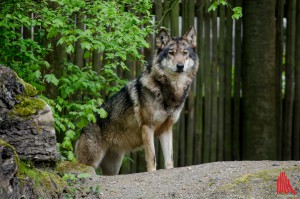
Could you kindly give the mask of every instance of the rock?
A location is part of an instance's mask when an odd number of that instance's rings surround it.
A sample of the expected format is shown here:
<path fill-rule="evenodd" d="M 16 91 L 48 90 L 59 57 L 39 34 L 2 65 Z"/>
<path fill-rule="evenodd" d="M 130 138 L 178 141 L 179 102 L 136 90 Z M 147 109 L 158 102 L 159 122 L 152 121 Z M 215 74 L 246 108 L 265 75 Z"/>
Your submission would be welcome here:
<path fill-rule="evenodd" d="M 89 174 L 91 176 L 97 176 L 97 175 L 93 167 L 84 165 L 79 163 L 75 163 L 67 161 L 63 161 L 58 163 L 57 163 L 56 167 L 56 171 L 57 171 L 62 174 L 70 173 L 71 174 L 77 175 L 83 173 Z"/>
<path fill-rule="evenodd" d="M 12 146 L 0 139 L 0 199 L 8 199 L 31 198 L 62 198 L 62 194 L 67 186 L 65 182 L 53 171 L 51 169 L 47 171 L 35 168 L 31 165 L 27 163 L 20 161 L 18 156 L 15 150 Z"/>
<path fill-rule="evenodd" d="M 16 192 L 16 188 L 14 185 L 14 179 L 16 175 L 18 167 L 18 162 L 19 160 L 17 155 L 13 148 L 13 147 L 6 143 L 2 140 L 0 140 L 0 155 L 1 153 L 0 160 L 0 196 L 4 198 L 14 198 L 15 192 Z"/>
<path fill-rule="evenodd" d="M 36 162 L 50 162 L 58 160 L 58 153 L 56 149 L 56 137 L 54 127 L 54 121 L 50 107 L 45 102 L 45 101 L 37 97 L 37 91 L 34 87 L 20 79 L 14 71 L 9 68 L 0 65 L 0 138 L 12 145 L 15 149 L 21 160 L 30 160 Z"/>

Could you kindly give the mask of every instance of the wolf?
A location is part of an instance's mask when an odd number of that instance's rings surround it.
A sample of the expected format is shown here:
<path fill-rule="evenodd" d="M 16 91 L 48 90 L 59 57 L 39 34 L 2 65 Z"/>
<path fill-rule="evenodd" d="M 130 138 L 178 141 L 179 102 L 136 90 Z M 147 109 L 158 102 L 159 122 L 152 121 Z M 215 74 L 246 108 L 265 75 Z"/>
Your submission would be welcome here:
<path fill-rule="evenodd" d="M 173 168 L 173 154 L 172 127 L 179 117 L 185 101 L 188 95 L 192 82 L 198 69 L 198 57 L 196 51 L 196 32 L 193 26 L 181 37 L 170 37 L 165 29 L 161 29 L 155 40 L 156 48 L 152 62 L 145 68 L 140 76 L 129 83 L 102 105 L 108 114 L 107 118 L 101 118 L 97 115 L 97 122 L 88 124 L 83 130 L 81 135 L 75 145 L 75 154 L 78 162 L 96 168 L 101 167 L 103 175 L 114 175 L 118 174 L 121 166 L 123 157 L 125 153 L 143 147 L 145 151 L 145 155 L 147 171 L 156 171 L 156 160 L 154 142 L 155 135 L 159 138 L 164 158 L 165 169 Z"/>

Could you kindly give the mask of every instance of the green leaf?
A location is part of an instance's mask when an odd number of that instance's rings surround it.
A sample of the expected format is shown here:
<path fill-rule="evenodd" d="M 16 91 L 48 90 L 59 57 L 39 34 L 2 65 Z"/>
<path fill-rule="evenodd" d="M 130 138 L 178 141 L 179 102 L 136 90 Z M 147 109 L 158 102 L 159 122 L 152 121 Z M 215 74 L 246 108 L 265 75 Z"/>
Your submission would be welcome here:
<path fill-rule="evenodd" d="M 77 175 L 77 178 L 81 179 L 82 178 L 87 178 L 91 177 L 91 174 L 87 173 L 81 173 Z"/>
<path fill-rule="evenodd" d="M 218 8 L 218 4 L 219 3 L 215 2 L 212 4 L 211 5 L 208 9 L 208 12 L 214 11 Z"/>
<path fill-rule="evenodd" d="M 68 151 L 67 159 L 70 161 L 75 162 L 76 160 L 74 153 L 72 151 Z"/>
<path fill-rule="evenodd" d="M 234 13 L 232 16 L 232 18 L 238 20 L 241 16 L 242 18 L 243 13 L 242 15 L 242 7 L 235 7 L 232 9 Z"/>
<path fill-rule="evenodd" d="M 95 123 L 96 121 L 95 115 L 93 114 L 89 114 L 87 115 L 88 121 Z"/>
<path fill-rule="evenodd" d="M 90 50 L 91 48 L 91 44 L 88 42 L 85 41 L 81 43 L 81 48 L 84 49 Z"/>
<path fill-rule="evenodd" d="M 90 51 L 85 51 L 84 56 L 85 59 L 90 57 L 91 55 Z"/>
<path fill-rule="evenodd" d="M 55 107 L 60 113 L 62 111 L 62 107 L 58 104 L 57 103 Z"/>
<path fill-rule="evenodd" d="M 66 137 L 68 137 L 72 140 L 73 140 L 75 136 L 75 132 L 72 130 L 68 130 L 66 133 Z"/>
<path fill-rule="evenodd" d="M 75 124 L 77 125 L 76 126 L 80 128 L 80 129 L 87 125 L 89 123 L 87 119 L 81 118 L 79 122 Z"/>
<path fill-rule="evenodd" d="M 56 87 L 58 85 L 59 81 L 55 76 L 54 74 L 48 74 L 44 76 L 45 80 L 49 83 L 51 83 L 55 85 Z"/>
<path fill-rule="evenodd" d="M 108 114 L 107 113 L 103 108 L 100 108 L 99 111 L 96 112 L 100 115 L 100 118 L 106 118 Z"/>
<path fill-rule="evenodd" d="M 69 44 L 66 50 L 67 53 L 69 54 L 74 53 L 74 47 L 71 43 L 70 46 Z"/>
<path fill-rule="evenodd" d="M 222 6 L 227 6 L 228 4 L 226 0 L 220 0 L 220 4 L 224 5 Z"/>

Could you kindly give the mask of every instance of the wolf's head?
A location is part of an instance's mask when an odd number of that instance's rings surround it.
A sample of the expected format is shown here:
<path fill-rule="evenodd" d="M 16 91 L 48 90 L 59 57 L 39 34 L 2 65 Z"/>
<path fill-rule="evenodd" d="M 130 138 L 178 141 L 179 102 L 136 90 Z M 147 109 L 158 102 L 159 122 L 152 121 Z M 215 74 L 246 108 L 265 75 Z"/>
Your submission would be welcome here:
<path fill-rule="evenodd" d="M 197 55 L 195 51 L 196 45 L 196 31 L 192 26 L 187 33 L 182 37 L 170 37 L 167 32 L 163 29 L 159 32 L 156 38 L 156 48 L 157 46 L 156 55 L 156 59 L 155 61 L 160 70 L 162 70 L 166 73 L 170 74 L 175 75 L 183 73 L 188 73 L 192 71 L 197 70 L 198 64 L 198 59 Z"/>

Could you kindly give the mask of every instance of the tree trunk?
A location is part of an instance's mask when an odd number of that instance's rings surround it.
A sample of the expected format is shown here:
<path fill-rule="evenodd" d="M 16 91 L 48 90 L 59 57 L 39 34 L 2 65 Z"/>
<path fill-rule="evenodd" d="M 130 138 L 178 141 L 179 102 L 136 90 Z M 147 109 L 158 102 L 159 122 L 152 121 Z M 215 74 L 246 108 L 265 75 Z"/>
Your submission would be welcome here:
<path fill-rule="evenodd" d="M 240 111 L 241 113 L 240 105 L 241 95 L 240 97 L 241 89 L 241 62 L 242 44 L 241 39 L 242 41 L 242 18 L 236 21 L 235 32 L 235 54 L 234 75 L 234 87 L 233 108 L 233 123 L 232 130 L 233 134 L 232 139 L 233 144 L 232 145 L 232 156 L 233 160 L 240 160 L 240 134 L 241 130 L 240 125 Z M 236 0 L 235 2 L 235 6 L 242 6 L 242 0 Z"/>
<path fill-rule="evenodd" d="M 247 159 L 249 160 L 276 159 L 276 148 L 277 142 L 276 138 L 277 134 L 276 115 L 276 91 L 275 87 L 276 79 L 275 52 L 275 9 L 276 1 L 270 0 L 259 1 L 247 0 L 244 3 L 244 30 L 243 53 L 243 67 L 242 71 L 243 79 L 243 96 L 244 100 L 243 107 L 243 133 L 243 146 L 242 157 L 245 161 Z"/>
<path fill-rule="evenodd" d="M 295 57 L 295 98 L 294 119 L 294 126 L 293 147 L 293 157 L 291 157 L 295 160 L 299 160 L 300 158 L 300 122 L 299 124 L 300 118 L 300 58 L 299 60 L 300 54 L 300 1 L 297 1 L 296 20 L 296 36 Z"/>
<path fill-rule="evenodd" d="M 286 44 L 286 65 L 285 67 L 286 83 L 284 99 L 285 99 L 284 103 L 283 118 L 283 136 L 282 138 L 283 142 L 282 155 L 283 160 L 290 160 L 292 157 L 292 143 L 293 113 L 293 109 L 295 90 L 295 33 L 295 10 L 296 0 L 287 0 L 287 21 Z"/>
<path fill-rule="evenodd" d="M 233 37 L 232 33 L 233 29 L 233 24 L 231 16 L 232 16 L 232 9 L 227 7 L 226 12 L 226 27 L 225 48 L 225 99 L 224 120 L 225 118 L 224 125 L 224 157 L 226 161 L 232 160 L 232 105 L 231 101 L 232 99 L 231 95 L 232 89 L 231 83 L 232 85 L 232 45 Z M 231 4 L 232 4 L 233 0 L 232 0 L 227 1 Z"/>
<path fill-rule="evenodd" d="M 203 60 L 204 54 L 203 29 L 204 27 L 203 20 L 204 0 L 197 0 L 197 52 L 199 56 L 199 65 L 200 65 L 196 80 L 196 88 L 195 109 L 195 124 L 194 145 L 194 164 L 198 164 L 201 163 L 202 155 L 202 148 L 203 142 L 202 144 L 203 136 L 203 91 L 204 83 L 203 85 L 204 79 Z"/>
<path fill-rule="evenodd" d="M 277 159 L 281 160 L 282 158 L 282 129 L 283 119 L 282 115 L 283 111 L 283 107 L 282 86 L 282 82 L 283 60 L 283 31 L 284 5 L 284 0 L 277 0 L 276 11 L 277 15 L 276 16 L 276 65 L 276 98 L 277 124 Z"/>
<path fill-rule="evenodd" d="M 211 80 L 210 59 L 210 52 L 211 48 L 210 41 L 210 34 L 211 24 L 210 15 L 207 11 L 210 5 L 210 1 L 206 0 L 205 2 L 204 15 L 204 26 L 205 30 L 204 37 L 205 37 L 204 44 L 204 50 L 205 54 L 204 61 L 204 65 L 201 67 L 204 67 L 204 71 L 205 77 L 204 75 L 205 93 L 204 114 L 204 129 L 203 148 L 203 162 L 205 163 L 210 161 L 210 154 L 211 132 L 211 101 Z"/>
<path fill-rule="evenodd" d="M 217 77 L 218 79 L 217 68 L 218 64 L 217 59 L 218 54 L 217 53 L 217 12 L 214 12 L 212 16 L 212 60 L 211 65 L 212 85 L 212 113 L 211 123 L 212 121 L 211 130 L 211 138 L 210 151 L 211 149 L 210 156 L 210 161 L 214 163 L 217 159 L 217 137 L 218 125 L 217 127 L 218 121 L 218 94 Z"/>
<path fill-rule="evenodd" d="M 224 95 L 225 87 L 225 72 L 224 65 L 225 67 L 224 60 L 224 41 L 225 21 L 225 7 L 222 6 L 220 9 L 220 27 L 219 31 L 220 33 L 218 45 L 218 54 L 219 74 L 219 90 L 218 113 L 218 156 L 217 160 L 220 161 L 224 160 L 224 103 L 224 99 L 225 93 Z"/>

